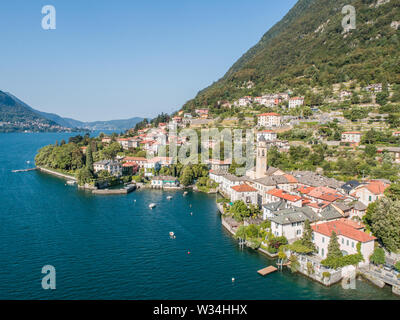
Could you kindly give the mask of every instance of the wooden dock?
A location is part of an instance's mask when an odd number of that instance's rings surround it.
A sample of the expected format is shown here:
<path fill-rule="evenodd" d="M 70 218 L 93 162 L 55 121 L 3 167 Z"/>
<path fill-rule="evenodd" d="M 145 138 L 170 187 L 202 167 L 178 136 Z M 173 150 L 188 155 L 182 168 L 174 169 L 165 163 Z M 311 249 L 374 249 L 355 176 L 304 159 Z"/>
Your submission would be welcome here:
<path fill-rule="evenodd" d="M 257 271 L 260 275 L 265 276 L 278 270 L 277 268 L 273 266 L 268 266 L 270 267 L 267 267 L 263 269 Z"/>

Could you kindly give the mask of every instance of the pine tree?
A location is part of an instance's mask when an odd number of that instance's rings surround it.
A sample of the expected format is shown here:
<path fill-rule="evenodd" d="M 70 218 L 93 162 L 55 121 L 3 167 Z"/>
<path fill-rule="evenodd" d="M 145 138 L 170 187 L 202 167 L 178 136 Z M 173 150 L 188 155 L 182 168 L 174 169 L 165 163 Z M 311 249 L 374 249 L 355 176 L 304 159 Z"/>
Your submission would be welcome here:
<path fill-rule="evenodd" d="M 340 246 L 337 235 L 333 230 L 332 233 L 328 247 L 327 259 L 328 258 L 338 258 L 343 256 L 343 255 L 340 249 Z"/>

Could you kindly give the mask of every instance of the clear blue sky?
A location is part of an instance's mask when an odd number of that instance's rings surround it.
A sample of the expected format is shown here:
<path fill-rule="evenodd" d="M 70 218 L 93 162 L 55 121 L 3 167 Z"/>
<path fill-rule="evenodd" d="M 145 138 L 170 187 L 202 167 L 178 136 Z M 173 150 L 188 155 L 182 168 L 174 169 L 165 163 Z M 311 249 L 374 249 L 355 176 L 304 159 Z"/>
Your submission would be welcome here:
<path fill-rule="evenodd" d="M 284 16 L 297 0 L 170 0 L 124 1 L 66 0 L 60 1 L 8 0 L 2 2 L 0 12 L 0 90 L 11 92 L 34 108 L 85 121 L 120 119 L 137 116 L 152 117 L 163 111 L 169 113 L 178 109 L 188 100 L 194 97 L 197 92 L 222 77 L 232 64 L 261 38 L 264 33 Z M 48 4 L 56 6 L 56 30 L 45 31 L 41 27 L 41 7 Z"/>

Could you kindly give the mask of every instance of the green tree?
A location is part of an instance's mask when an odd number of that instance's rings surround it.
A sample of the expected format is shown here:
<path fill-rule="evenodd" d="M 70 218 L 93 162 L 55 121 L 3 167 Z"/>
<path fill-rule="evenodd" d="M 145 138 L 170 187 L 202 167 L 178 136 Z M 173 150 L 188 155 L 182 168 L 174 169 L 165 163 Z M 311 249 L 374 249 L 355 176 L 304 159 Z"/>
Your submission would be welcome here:
<path fill-rule="evenodd" d="M 390 185 L 391 186 L 387 188 L 384 193 L 386 197 L 387 197 L 394 201 L 400 201 L 400 183 L 394 183 Z"/>
<path fill-rule="evenodd" d="M 394 201 L 387 198 L 383 198 L 377 201 L 377 205 L 375 209 L 371 215 L 371 229 L 373 233 L 384 245 L 389 251 L 393 252 L 397 252 L 400 248 L 400 201 Z"/>
<path fill-rule="evenodd" d="M 365 153 L 368 157 L 372 158 L 375 157 L 376 153 L 377 153 L 377 149 L 376 146 L 372 145 L 366 145 L 365 149 Z"/>
<path fill-rule="evenodd" d="M 371 262 L 377 265 L 381 265 L 385 264 L 385 253 L 383 249 L 378 247 L 376 249 L 375 247 L 373 254 L 371 255 L 369 259 L 370 261 Z"/>
<path fill-rule="evenodd" d="M 250 217 L 250 213 L 251 213 L 249 209 L 246 205 L 242 200 L 238 200 L 240 201 L 235 201 L 233 205 L 232 206 L 231 205 L 230 212 L 235 220 L 239 222 L 243 221 L 244 219 L 245 218 Z"/>
<path fill-rule="evenodd" d="M 77 177 L 78 183 L 79 185 L 83 185 L 86 183 L 90 183 L 94 177 L 93 173 L 87 168 L 85 167 L 86 168 L 79 169 L 77 173 Z"/>
<path fill-rule="evenodd" d="M 186 166 L 184 167 L 186 168 L 184 168 L 181 176 L 179 180 L 182 185 L 187 186 L 192 184 L 193 183 L 194 175 L 193 171 L 190 165 Z"/>
<path fill-rule="evenodd" d="M 337 235 L 333 230 L 332 232 L 328 248 L 327 258 L 339 258 L 343 256 L 343 255 L 340 249 L 340 246 Z"/>

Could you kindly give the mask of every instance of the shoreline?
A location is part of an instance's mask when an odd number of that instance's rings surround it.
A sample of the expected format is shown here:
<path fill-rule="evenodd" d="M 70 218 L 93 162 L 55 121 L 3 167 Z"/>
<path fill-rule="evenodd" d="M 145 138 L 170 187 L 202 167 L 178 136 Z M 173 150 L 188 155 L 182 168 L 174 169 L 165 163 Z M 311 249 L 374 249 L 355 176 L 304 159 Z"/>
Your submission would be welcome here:
<path fill-rule="evenodd" d="M 37 170 L 38 170 L 41 172 L 45 173 L 62 178 L 67 180 L 71 180 L 77 182 L 77 179 L 73 176 L 72 176 L 55 171 L 51 169 L 43 168 L 45 167 L 36 166 Z"/>
<path fill-rule="evenodd" d="M 339 283 L 343 281 L 348 280 L 348 278 L 344 277 L 338 280 L 331 282 L 327 283 L 318 280 L 305 273 L 298 271 L 295 272 L 303 276 L 307 279 L 320 284 L 328 288 Z M 228 223 L 223 215 L 223 209 L 221 204 L 217 203 L 217 207 L 220 214 L 221 221 L 222 225 L 227 232 L 233 237 L 235 236 L 235 232 L 232 227 Z M 373 279 L 372 277 L 368 277 L 365 273 L 358 269 L 358 274 L 370 284 L 377 287 L 383 289 L 387 284 L 377 279 Z M 272 255 L 268 252 L 261 248 L 256 249 L 251 249 L 261 254 L 266 256 L 270 259 L 276 259 L 278 255 Z M 392 287 L 392 294 L 396 296 L 400 296 L 400 288 Z"/>

